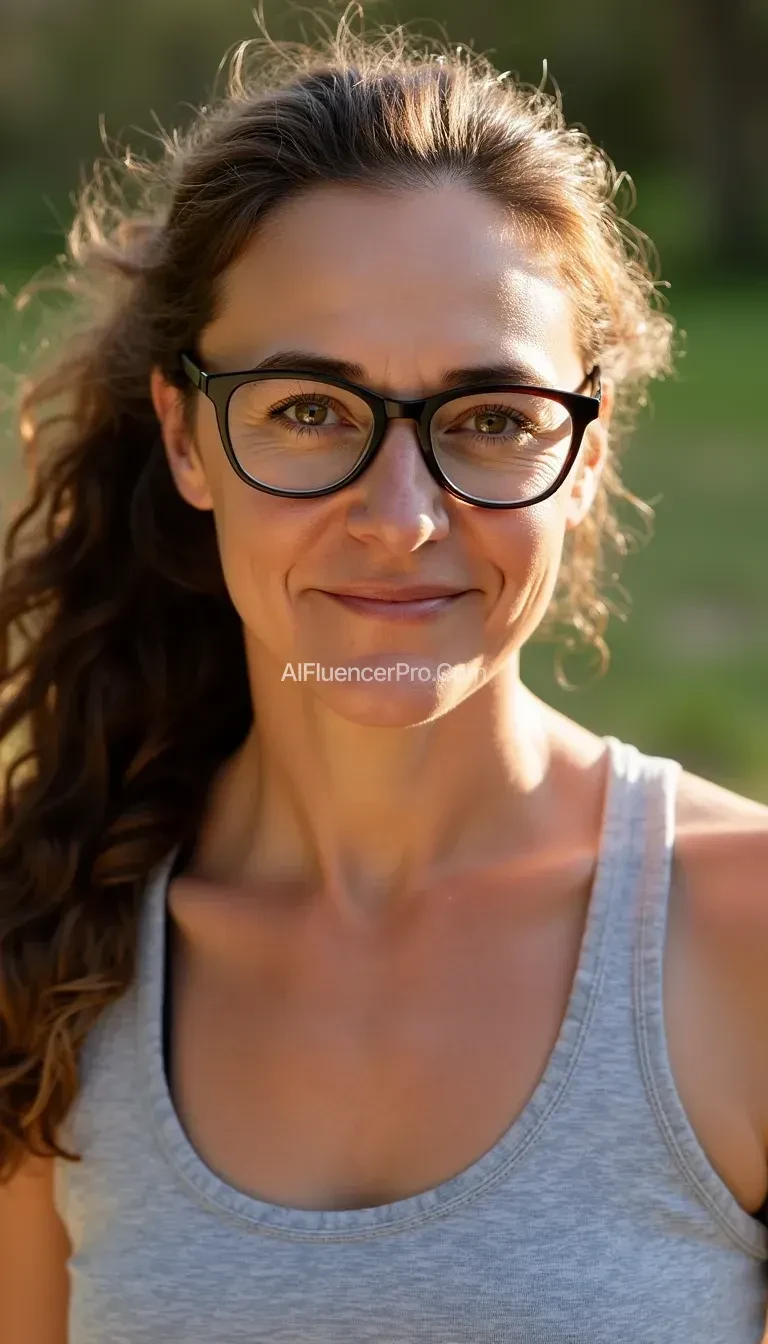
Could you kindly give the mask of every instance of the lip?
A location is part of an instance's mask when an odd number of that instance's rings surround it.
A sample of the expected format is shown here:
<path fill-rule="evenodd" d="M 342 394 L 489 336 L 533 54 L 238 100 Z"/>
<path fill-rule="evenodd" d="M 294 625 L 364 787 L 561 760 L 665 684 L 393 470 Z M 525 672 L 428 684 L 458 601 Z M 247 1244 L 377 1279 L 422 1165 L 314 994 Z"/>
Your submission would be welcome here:
<path fill-rule="evenodd" d="M 434 617 L 450 610 L 470 590 L 459 590 L 439 585 L 415 585 L 411 587 L 372 584 L 344 590 L 322 590 L 325 595 L 344 607 L 381 620 L 418 621 Z"/>
<path fill-rule="evenodd" d="M 335 590 L 325 590 L 329 595 L 345 597 L 350 596 L 373 600 L 379 600 L 387 602 L 407 602 L 462 595 L 466 590 L 447 584 L 406 584 L 371 582 L 363 584 L 351 585 Z"/>

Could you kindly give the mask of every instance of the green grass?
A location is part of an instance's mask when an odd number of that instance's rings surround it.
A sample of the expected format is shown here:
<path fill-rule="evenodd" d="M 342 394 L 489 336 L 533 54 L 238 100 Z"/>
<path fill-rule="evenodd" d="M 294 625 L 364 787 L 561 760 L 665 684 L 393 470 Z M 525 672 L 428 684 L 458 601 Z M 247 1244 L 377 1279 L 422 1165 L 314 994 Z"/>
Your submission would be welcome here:
<path fill-rule="evenodd" d="M 563 692 L 553 679 L 553 647 L 534 643 L 523 652 L 523 674 L 530 687 L 556 708 L 597 732 L 617 734 L 645 750 L 676 756 L 687 768 L 768 803 L 768 442 L 766 408 L 768 369 L 765 354 L 766 284 L 731 288 L 714 281 L 704 289 L 670 294 L 670 311 L 687 335 L 687 351 L 674 378 L 652 385 L 650 399 L 624 457 L 624 479 L 631 489 L 656 507 L 655 533 L 649 544 L 620 564 L 620 581 L 632 599 L 628 621 L 611 620 L 606 634 L 613 660 L 606 676 L 575 692 Z M 24 356 L 10 346 L 12 333 L 0 327 L 0 359 L 18 367 Z M 2 439 L 6 460 L 0 467 L 7 491 L 16 489 L 11 440 Z M 569 664 L 569 673 L 575 680 L 584 670 Z M 5 275 L 6 284 L 14 291 L 19 279 Z"/>

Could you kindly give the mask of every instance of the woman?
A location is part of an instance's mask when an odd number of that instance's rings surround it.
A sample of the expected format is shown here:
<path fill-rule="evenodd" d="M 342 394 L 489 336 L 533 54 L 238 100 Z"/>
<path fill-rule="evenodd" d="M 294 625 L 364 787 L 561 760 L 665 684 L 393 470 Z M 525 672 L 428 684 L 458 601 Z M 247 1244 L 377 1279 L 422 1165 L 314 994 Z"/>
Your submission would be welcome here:
<path fill-rule="evenodd" d="M 5 694 L 0 731 L 27 735 L 7 780 L 2 856 L 2 1297 L 7 1344 L 461 1341 L 758 1344 L 766 1315 L 768 1072 L 764 1034 L 768 810 L 613 737 L 599 738 L 543 703 L 520 680 L 519 649 L 554 621 L 605 655 L 604 556 L 623 544 L 613 505 L 623 497 L 615 444 L 651 378 L 670 371 L 673 322 L 659 310 L 642 240 L 617 216 L 614 167 L 548 96 L 504 80 L 481 57 L 415 52 L 398 39 L 361 40 L 342 24 L 336 38 L 258 84 L 236 58 L 227 96 L 167 146 L 162 168 L 126 162 L 147 193 L 136 210 L 86 191 L 71 238 L 71 269 L 89 303 L 53 367 L 26 387 L 21 421 L 38 463 L 33 495 L 9 534 L 2 592 Z"/>

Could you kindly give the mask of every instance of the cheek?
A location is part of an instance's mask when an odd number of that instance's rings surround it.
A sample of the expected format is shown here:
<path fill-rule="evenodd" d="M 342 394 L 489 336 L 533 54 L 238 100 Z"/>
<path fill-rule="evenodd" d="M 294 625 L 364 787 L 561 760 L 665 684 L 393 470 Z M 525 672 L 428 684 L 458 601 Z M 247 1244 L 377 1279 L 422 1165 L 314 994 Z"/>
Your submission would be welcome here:
<path fill-rule="evenodd" d="M 289 601 L 286 588 L 292 570 L 307 551 L 307 522 L 297 501 L 279 499 L 247 486 L 232 473 L 232 479 L 218 482 L 214 495 L 214 515 L 223 572 L 231 599 L 247 630 L 272 645 L 289 626 Z"/>
<path fill-rule="evenodd" d="M 565 533 L 562 506 L 555 497 L 538 505 L 518 510 L 489 512 L 483 517 L 481 525 L 483 550 L 486 558 L 497 570 L 504 588 L 508 590 L 507 599 L 512 594 L 528 594 L 533 589 L 539 591 L 542 586 L 554 585 L 559 567 Z"/>

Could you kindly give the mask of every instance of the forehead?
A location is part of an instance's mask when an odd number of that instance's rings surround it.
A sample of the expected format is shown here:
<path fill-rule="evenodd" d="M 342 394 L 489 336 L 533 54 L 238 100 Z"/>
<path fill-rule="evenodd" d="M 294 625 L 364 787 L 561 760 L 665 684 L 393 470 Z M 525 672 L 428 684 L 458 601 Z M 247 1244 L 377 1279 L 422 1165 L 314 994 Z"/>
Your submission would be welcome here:
<path fill-rule="evenodd" d="M 579 382 L 583 371 L 573 343 L 572 301 L 551 267 L 532 249 L 497 202 L 464 187 L 449 185 L 437 189 L 388 192 L 342 186 L 321 186 L 280 205 L 220 279 L 216 317 L 201 335 L 199 352 L 212 370 L 244 368 L 283 347 L 308 349 L 361 363 L 384 391 L 423 392 L 445 367 L 518 358 L 540 370 L 545 382 Z"/>

